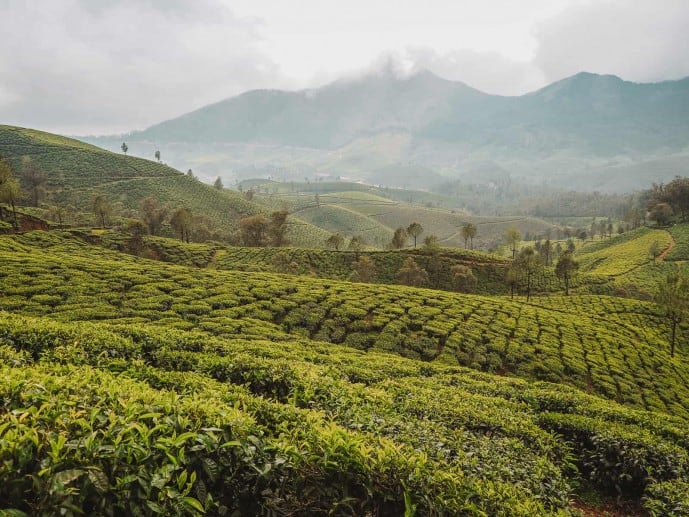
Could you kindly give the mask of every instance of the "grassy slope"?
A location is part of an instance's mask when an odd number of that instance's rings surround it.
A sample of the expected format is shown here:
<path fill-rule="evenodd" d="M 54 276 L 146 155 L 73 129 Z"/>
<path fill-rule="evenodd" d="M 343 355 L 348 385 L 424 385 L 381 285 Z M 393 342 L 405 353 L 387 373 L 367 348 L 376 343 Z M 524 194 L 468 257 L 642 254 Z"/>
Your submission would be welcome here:
<path fill-rule="evenodd" d="M 265 184 L 247 183 L 258 189 L 257 200 L 272 207 L 286 206 L 315 224 L 324 224 L 329 231 L 339 231 L 349 236 L 361 234 L 375 240 L 369 242 L 383 248 L 388 243 L 395 228 L 406 227 L 415 221 L 423 225 L 424 231 L 420 238 L 433 234 L 439 237 L 443 246 L 463 247 L 464 243 L 460 231 L 462 224 L 469 222 L 477 224 L 478 232 L 474 242 L 476 248 L 498 247 L 502 243 L 504 231 L 514 225 L 524 234 L 542 234 L 555 226 L 539 218 L 527 217 L 497 217 L 468 215 L 441 199 L 435 202 L 433 195 L 424 192 L 384 189 L 360 184 L 332 182 L 307 184 L 280 183 L 272 182 Z M 318 194 L 320 206 L 315 202 Z"/>
<path fill-rule="evenodd" d="M 174 507 L 192 515 L 198 503 L 216 513 L 220 504 L 254 514 L 271 507 L 279 512 L 309 513 L 342 505 L 341 514 L 401 514 L 415 506 L 419 514 L 545 515 L 568 509 L 576 478 L 603 492 L 616 489 L 637 500 L 646 490 L 646 505 L 662 514 L 686 498 L 689 437 L 685 434 L 689 395 L 684 350 L 673 361 L 664 351 L 650 305 L 604 297 L 546 298 L 540 305 L 398 287 L 373 286 L 272 275 L 198 270 L 129 257 L 61 234 L 36 232 L 0 239 L 2 262 L 0 308 L 31 317 L 0 313 L 0 392 L 15 430 L 0 443 L 14 467 L 0 466 L 0 502 L 25 509 L 75 505 L 96 511 L 108 507 L 124 513 L 151 500 L 169 513 Z M 450 364 L 459 362 L 531 379 L 557 380 L 561 386 L 480 373 Z M 631 409 L 570 389 L 571 383 L 657 414 Z M 62 454 L 54 436 L 89 445 Z M 426 363 L 402 358 L 385 351 L 436 360 Z M 136 433 L 122 432 L 137 421 Z M 217 481 L 234 479 L 231 488 Z M 185 484 L 191 471 L 198 480 Z M 128 491 L 126 482 L 143 490 Z"/>
<path fill-rule="evenodd" d="M 593 284 L 597 284 L 594 288 L 597 292 L 620 294 L 642 299 L 651 299 L 658 283 L 665 275 L 686 259 L 687 239 L 686 225 L 678 225 L 670 230 L 642 228 L 605 240 L 589 243 L 577 252 L 576 257 L 581 262 L 581 270 L 589 275 Z M 651 245 L 656 242 L 661 250 L 668 249 L 671 242 L 671 234 L 674 238 L 675 246 L 662 261 L 653 261 L 649 252 Z"/>
<path fill-rule="evenodd" d="M 213 220 L 217 226 L 227 230 L 236 228 L 240 216 L 270 212 L 258 203 L 248 201 L 239 193 L 227 190 L 221 192 L 168 166 L 144 159 L 112 153 L 79 141 L 40 131 L 0 125 L 0 155 L 9 160 L 16 170 L 21 170 L 22 157 L 27 156 L 48 176 L 48 187 L 55 201 L 75 205 L 84 212 L 91 212 L 92 199 L 98 194 L 104 194 L 113 202 L 119 202 L 126 208 L 138 210 L 141 199 L 155 195 L 161 202 L 176 206 L 187 206 L 196 214 L 204 214 Z M 329 234 L 297 218 L 291 218 L 290 238 L 296 245 L 321 246 Z"/>
<path fill-rule="evenodd" d="M 93 319 L 130 323 L 145 322 L 158 326 L 203 330 L 224 337 L 240 333 L 275 338 L 294 336 L 349 345 L 354 348 L 390 351 L 410 357 L 471 366 L 479 369 L 572 384 L 638 407 L 689 414 L 689 374 L 681 356 L 671 361 L 666 352 L 664 328 L 651 305 L 636 301 L 602 297 L 584 297 L 586 305 L 573 298 L 552 297 L 529 304 L 498 299 L 400 287 L 349 283 L 269 274 L 228 271 L 194 270 L 123 256 L 111 251 L 86 245 L 83 241 L 39 232 L 3 240 L 2 308 L 68 320 Z"/>

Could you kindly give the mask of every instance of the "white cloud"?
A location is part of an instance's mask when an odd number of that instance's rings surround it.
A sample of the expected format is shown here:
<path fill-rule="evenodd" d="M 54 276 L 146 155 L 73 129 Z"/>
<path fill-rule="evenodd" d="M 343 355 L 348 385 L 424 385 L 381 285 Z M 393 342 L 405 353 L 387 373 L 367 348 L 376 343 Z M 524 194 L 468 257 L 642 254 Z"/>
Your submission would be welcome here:
<path fill-rule="evenodd" d="M 128 130 L 149 125 L 251 88 L 286 85 L 277 65 L 257 50 L 258 37 L 254 20 L 238 19 L 221 3 L 211 0 L 193 2 L 152 0 L 143 2 L 132 0 L 114 2 L 83 0 L 64 0 L 47 2 L 6 0 L 0 3 L 0 32 L 3 36 L 3 44 L 0 48 L 0 92 L 4 92 L 0 115 L 3 121 L 70 133 Z"/>
<path fill-rule="evenodd" d="M 616 74 L 627 80 L 643 82 L 682 78 L 689 75 L 689 46 L 686 41 L 689 30 L 689 7 L 686 0 L 637 0 L 633 1 L 608 0 L 588 2 L 571 7 L 536 28 L 535 33 L 538 43 L 538 49 L 533 63 L 540 68 L 549 82 L 583 71 L 605 74 Z"/>

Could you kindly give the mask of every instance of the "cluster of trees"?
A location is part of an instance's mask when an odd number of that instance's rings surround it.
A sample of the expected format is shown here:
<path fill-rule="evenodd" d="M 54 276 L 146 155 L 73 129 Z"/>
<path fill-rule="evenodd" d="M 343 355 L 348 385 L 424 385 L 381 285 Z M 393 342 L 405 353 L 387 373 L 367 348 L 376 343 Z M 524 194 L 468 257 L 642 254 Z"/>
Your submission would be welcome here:
<path fill-rule="evenodd" d="M 273 246 L 278 247 L 285 246 L 289 243 L 286 237 L 288 210 L 280 210 L 272 213 L 269 218 L 260 214 L 241 218 L 239 224 L 239 244 L 246 246 Z"/>
<path fill-rule="evenodd" d="M 648 217 L 659 225 L 666 225 L 676 218 L 680 221 L 684 222 L 689 220 L 689 178 L 677 177 L 667 184 L 653 184 L 651 190 L 647 192 L 647 201 L 646 208 L 648 212 Z"/>

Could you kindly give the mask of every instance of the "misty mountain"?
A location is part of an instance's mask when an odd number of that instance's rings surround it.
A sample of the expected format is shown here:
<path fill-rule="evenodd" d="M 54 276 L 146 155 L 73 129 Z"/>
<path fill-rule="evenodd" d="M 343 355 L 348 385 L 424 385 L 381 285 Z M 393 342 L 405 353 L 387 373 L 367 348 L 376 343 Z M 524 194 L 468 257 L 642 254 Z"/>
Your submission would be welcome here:
<path fill-rule="evenodd" d="M 384 71 L 356 79 L 338 81 L 319 88 L 297 91 L 253 90 L 125 136 L 134 153 L 138 144 L 150 154 L 155 146 L 164 148 L 179 168 L 200 167 L 202 173 L 241 177 L 243 170 L 262 171 L 277 167 L 298 178 L 315 171 L 389 184 L 392 169 L 413 166 L 435 170 L 427 179 L 436 185 L 437 175 L 454 178 L 479 178 L 487 160 L 511 174 L 536 181 L 552 181 L 576 188 L 566 177 L 616 167 L 617 175 L 629 164 L 637 177 L 645 162 L 677 154 L 679 163 L 689 165 L 689 79 L 649 84 L 630 83 L 615 76 L 580 73 L 523 96 L 509 97 L 486 94 L 459 82 L 446 80 L 425 71 L 404 78 Z M 621 172 L 623 188 L 635 188 L 639 182 Z M 113 148 L 115 140 L 88 139 Z M 602 191 L 611 189 L 598 183 Z M 378 178 L 376 170 L 386 173 Z"/>

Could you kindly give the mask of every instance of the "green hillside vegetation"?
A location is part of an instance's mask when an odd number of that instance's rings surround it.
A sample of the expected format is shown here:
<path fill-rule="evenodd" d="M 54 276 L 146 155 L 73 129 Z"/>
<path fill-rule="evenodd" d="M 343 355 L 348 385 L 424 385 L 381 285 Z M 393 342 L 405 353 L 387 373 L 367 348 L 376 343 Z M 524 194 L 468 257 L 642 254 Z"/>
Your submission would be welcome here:
<path fill-rule="evenodd" d="M 142 199 L 153 196 L 161 203 L 175 209 L 183 206 L 189 208 L 193 214 L 206 216 L 213 227 L 226 236 L 237 229 L 239 219 L 243 216 L 261 213 L 268 215 L 269 211 L 262 206 L 248 200 L 242 194 L 228 190 L 220 191 L 172 168 L 157 162 L 110 152 L 79 141 L 39 131 L 8 126 L 0 126 L 0 155 L 9 161 L 15 171 L 15 176 L 21 177 L 22 161 L 26 156 L 47 177 L 46 187 L 49 203 L 66 207 L 83 214 L 92 214 L 93 199 L 102 194 L 113 208 L 113 216 L 138 217 Z M 296 218 L 291 218 L 287 237 L 297 245 L 312 246 L 321 246 L 329 234 Z"/>
<path fill-rule="evenodd" d="M 0 427 L 0 505 L 30 514 L 79 509 L 88 513 L 243 513 L 374 515 L 566 515 L 580 485 L 599 494 L 616 494 L 644 505 L 654 515 L 684 514 L 689 496 L 689 389 L 685 347 L 670 359 L 655 307 L 644 302 L 592 296 L 542 298 L 535 304 L 395 286 L 376 286 L 281 275 L 188 268 L 124 255 L 59 231 L 0 236 L 0 370 L 3 421 Z M 480 373 L 462 365 L 501 374 Z"/>
<path fill-rule="evenodd" d="M 287 208 L 298 217 L 333 232 L 339 232 L 350 237 L 356 235 L 364 238 L 367 243 L 377 248 L 385 248 L 389 243 L 396 228 L 405 227 L 415 221 L 421 224 L 424 230 L 422 236 L 436 235 L 444 247 L 464 247 L 465 243 L 460 234 L 461 225 L 472 222 L 479 229 L 473 245 L 481 250 L 496 250 L 503 244 L 502 238 L 506 228 L 517 227 L 523 235 L 533 237 L 556 233 L 558 226 L 539 218 L 522 216 L 497 217 L 472 215 L 458 208 L 458 201 L 426 192 L 384 188 L 348 182 L 279 183 L 255 181 L 242 183 L 242 189 L 251 188 L 256 192 L 255 200 L 273 209 Z"/>

